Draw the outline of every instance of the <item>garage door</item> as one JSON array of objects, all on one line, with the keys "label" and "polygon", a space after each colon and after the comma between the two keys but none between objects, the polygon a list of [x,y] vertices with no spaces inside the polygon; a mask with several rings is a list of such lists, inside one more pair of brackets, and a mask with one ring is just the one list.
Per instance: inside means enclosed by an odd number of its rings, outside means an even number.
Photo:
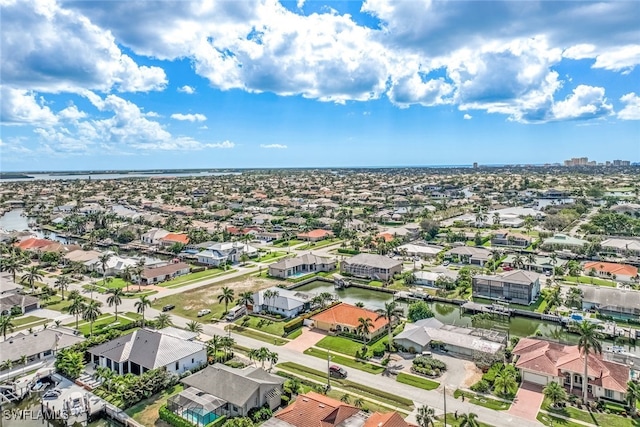
[{"label": "garage door", "polygon": [[541,385],[546,385],[548,381],[546,376],[533,373],[529,372],[524,372],[523,381],[528,382],[529,382]]}]

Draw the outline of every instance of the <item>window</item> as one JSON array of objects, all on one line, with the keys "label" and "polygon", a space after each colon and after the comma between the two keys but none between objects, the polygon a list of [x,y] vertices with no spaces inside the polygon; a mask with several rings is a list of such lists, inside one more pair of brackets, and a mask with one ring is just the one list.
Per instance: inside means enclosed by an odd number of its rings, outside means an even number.
[{"label": "window", "polygon": [[176,371],[179,370],[179,362],[177,362],[179,361],[175,362],[175,369]]},{"label": "window", "polygon": [[195,359],[193,357],[191,362],[192,364],[195,363]]},{"label": "window", "polygon": [[614,393],[614,391],[607,389],[605,389],[605,397],[609,399],[613,399],[615,398]]}]

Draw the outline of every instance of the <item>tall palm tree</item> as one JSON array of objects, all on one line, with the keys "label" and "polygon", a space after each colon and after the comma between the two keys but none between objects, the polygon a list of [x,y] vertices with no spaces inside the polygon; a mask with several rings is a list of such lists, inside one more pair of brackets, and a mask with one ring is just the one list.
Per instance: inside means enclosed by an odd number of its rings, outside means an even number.
[{"label": "tall palm tree", "polygon": [[218,350],[220,350],[223,346],[222,336],[214,334],[211,339],[207,342],[207,352],[209,356],[213,357],[214,361],[216,360]]},{"label": "tall palm tree", "polygon": [[13,319],[11,315],[0,315],[0,332],[1,332],[3,336],[3,340],[7,341],[6,340],[6,334],[12,332],[13,332],[14,328]]},{"label": "tall palm tree", "polygon": [[630,413],[634,414],[636,411],[636,407],[637,403],[640,399],[640,382],[636,381],[629,381],[627,384],[627,390],[626,397],[627,403],[631,409]]},{"label": "tall palm tree", "polygon": [[567,393],[565,389],[561,385],[556,382],[551,382],[545,386],[543,390],[543,393],[546,398],[551,401],[552,405],[556,407],[561,403],[567,400]]},{"label": "tall palm tree", "polygon": [[121,288],[115,288],[108,291],[110,295],[106,301],[109,307],[115,306],[115,321],[119,320],[118,319],[118,307],[122,302],[122,297],[125,295]]},{"label": "tall palm tree", "polygon": [[581,289],[577,287],[571,287],[567,295],[565,302],[566,305],[572,307],[582,307],[582,303],[583,293]]},{"label": "tall palm tree", "polygon": [[275,363],[276,365],[279,359],[279,356],[277,352],[269,352],[268,359],[268,360],[270,363],[269,371],[270,371]]},{"label": "tall palm tree", "polygon": [[583,401],[587,403],[588,381],[588,363],[589,355],[593,353],[598,354],[602,354],[602,348],[599,335],[596,324],[583,320],[578,326],[577,331],[579,335],[578,348],[584,358],[584,371],[582,389],[583,387]]},{"label": "tall palm tree", "polygon": [[156,316],[154,320],[155,320],[157,329],[162,329],[171,326],[173,326],[173,322],[170,315],[169,315],[165,313],[161,313]]},{"label": "tall palm tree", "polygon": [[535,264],[536,260],[536,254],[532,252],[530,253],[528,253],[525,257],[529,266],[528,270],[530,271]]},{"label": "tall palm tree", "polygon": [[385,304],[384,308],[377,310],[378,315],[375,320],[376,321],[382,318],[388,321],[387,327],[388,329],[388,346],[390,351],[393,347],[393,325],[395,320],[398,320],[403,313],[401,308],[398,307],[397,302],[393,301]]},{"label": "tall palm tree", "polygon": [[460,417],[460,421],[459,426],[462,427],[479,427],[479,423],[477,420],[477,415],[474,413],[463,413]]},{"label": "tall palm tree", "polygon": [[435,413],[434,409],[424,405],[419,408],[416,416],[416,420],[419,426],[420,427],[427,427],[434,425],[434,419]]},{"label": "tall palm tree", "polygon": [[68,289],[70,282],[70,280],[68,276],[59,276],[57,280],[55,282],[55,287],[61,290],[61,297],[63,301],[64,299],[64,293],[66,289]]},{"label": "tall palm tree", "polygon": [[243,305],[248,308],[249,304],[253,304],[254,302],[253,297],[253,293],[249,291],[244,291],[246,292],[242,292],[239,294],[238,303],[239,305]]},{"label": "tall palm tree", "polygon": [[504,396],[514,395],[518,388],[518,384],[516,378],[516,374],[514,370],[509,368],[505,368],[496,374],[494,381],[494,392],[499,395]]},{"label": "tall palm tree", "polygon": [[37,264],[28,268],[25,273],[21,278],[21,282],[25,282],[29,284],[31,288],[31,293],[34,293],[35,288],[34,287],[35,281],[42,280],[43,276],[40,273]]},{"label": "tall palm tree", "polygon": [[101,303],[92,299],[88,304],[85,305],[82,315],[83,320],[90,322],[90,337],[93,333],[93,323],[99,318],[102,313],[100,309]]},{"label": "tall palm tree", "polygon": [[134,306],[136,309],[137,313],[142,315],[142,328],[144,328],[145,324],[145,312],[147,308],[151,306],[151,301],[147,298],[146,294],[139,297],[139,299],[135,302]]},{"label": "tall palm tree", "polygon": [[72,302],[68,309],[69,314],[75,315],[76,319],[76,324],[75,329],[78,329],[79,316],[84,312],[85,308],[85,304],[82,297],[78,295],[78,297],[72,298],[70,294],[70,298]]},{"label": "tall palm tree", "polygon": [[523,257],[519,254],[517,254],[514,258],[512,263],[515,268],[520,268],[520,269],[524,267],[524,261]]},{"label": "tall palm tree", "polygon": [[222,294],[218,296],[218,302],[220,303],[224,303],[225,307],[225,314],[228,310],[228,305],[229,303],[234,301],[235,297],[235,293],[234,290],[228,287],[223,287],[221,290]]},{"label": "tall palm tree", "polygon": [[360,317],[358,320],[358,325],[356,329],[357,334],[361,336],[363,341],[364,342],[368,341],[368,336],[374,326],[373,322],[372,322],[371,318],[367,317],[367,318]]},{"label": "tall palm tree", "polygon": [[227,356],[232,347],[235,345],[235,341],[232,337],[228,337],[224,336],[226,337],[222,337],[221,342],[223,350],[224,348],[225,354],[225,360]]},{"label": "tall palm tree", "polygon": [[188,331],[200,334],[203,332],[203,325],[196,321],[189,321],[186,325]]},{"label": "tall palm tree", "polygon": [[270,353],[269,349],[265,347],[262,347],[257,350],[256,357],[257,355],[257,360],[261,362],[261,366],[263,370],[264,368],[264,363],[269,359]]},{"label": "tall palm tree", "polygon": [[10,273],[12,276],[13,282],[16,283],[16,275],[21,272],[25,264],[24,259],[16,254],[12,254],[8,257],[3,257],[0,261],[0,269],[1,271]]},{"label": "tall palm tree", "polygon": [[127,265],[123,270],[121,274],[121,278],[125,281],[126,285],[126,290],[128,293],[129,289],[129,284],[131,283],[134,270],[133,266]]}]

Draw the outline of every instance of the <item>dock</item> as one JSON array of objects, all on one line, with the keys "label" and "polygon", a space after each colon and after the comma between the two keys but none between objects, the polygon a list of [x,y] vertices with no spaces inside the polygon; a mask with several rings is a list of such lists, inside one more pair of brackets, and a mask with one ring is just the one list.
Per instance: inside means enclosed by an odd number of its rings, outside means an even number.
[{"label": "dock", "polygon": [[503,305],[497,304],[492,304],[492,305],[477,303],[472,301],[468,301],[460,306],[465,310],[474,313],[485,313],[504,316],[511,317],[514,311],[514,310],[507,307]]}]

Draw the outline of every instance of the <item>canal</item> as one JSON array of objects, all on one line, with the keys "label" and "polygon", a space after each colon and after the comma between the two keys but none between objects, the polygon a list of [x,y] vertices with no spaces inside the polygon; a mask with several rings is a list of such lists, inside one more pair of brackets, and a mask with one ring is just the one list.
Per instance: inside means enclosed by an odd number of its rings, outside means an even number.
[{"label": "canal", "polygon": [[[471,314],[466,313],[457,305],[448,303],[430,302],[428,303],[436,318],[444,323],[460,326],[503,330],[506,334],[507,330],[510,336],[524,337],[535,335],[537,330],[542,336],[566,342],[577,342],[577,336],[566,333],[560,324],[548,321],[519,317],[513,317],[509,320],[502,318],[497,318],[486,320],[474,320]],[[331,282],[315,281],[296,288],[296,290],[315,293],[328,292],[338,297],[341,301],[351,304],[362,302],[365,308],[372,310],[383,308],[384,304],[393,300],[393,294],[384,292],[352,287],[336,290]],[[398,302],[405,311],[409,304],[404,302]]]},{"label": "canal", "polygon": [[8,232],[15,231],[27,231],[39,238],[45,238],[65,244],[75,243],[74,239],[67,239],[66,237],[58,235],[57,233],[46,230],[34,230],[29,227],[29,222],[33,222],[35,219],[23,216],[24,212],[22,209],[13,209],[0,216],[0,229]]}]

